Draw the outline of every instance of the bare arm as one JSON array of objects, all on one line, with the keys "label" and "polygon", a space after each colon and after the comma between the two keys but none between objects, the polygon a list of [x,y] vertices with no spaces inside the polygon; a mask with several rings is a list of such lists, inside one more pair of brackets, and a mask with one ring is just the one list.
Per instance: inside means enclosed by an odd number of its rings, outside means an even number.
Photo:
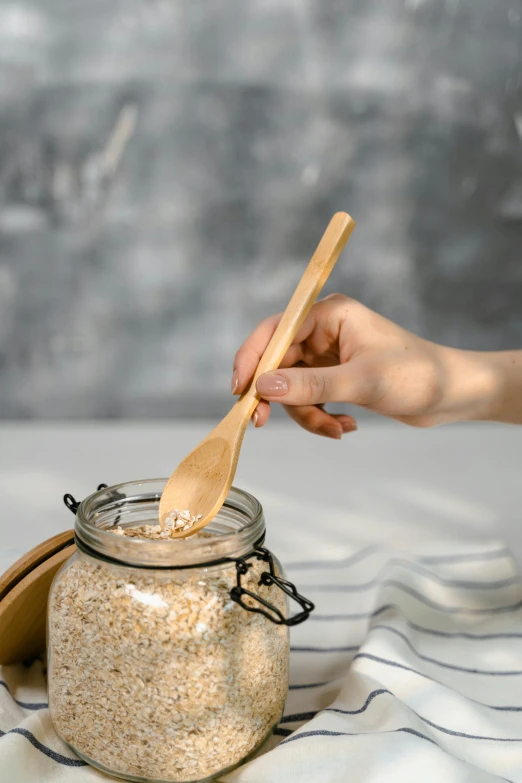
[{"label": "bare arm", "polygon": [[522,424],[522,350],[516,350],[484,354],[484,361],[490,365],[497,380],[496,392],[492,401],[483,418],[494,421],[518,424]]}]

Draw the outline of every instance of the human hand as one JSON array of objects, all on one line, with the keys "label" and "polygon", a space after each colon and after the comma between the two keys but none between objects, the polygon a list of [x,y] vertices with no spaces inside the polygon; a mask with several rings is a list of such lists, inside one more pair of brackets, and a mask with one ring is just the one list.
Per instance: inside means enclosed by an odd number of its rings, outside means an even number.
[{"label": "human hand", "polygon": [[[262,427],[270,416],[270,403],[278,402],[284,405],[291,418],[310,432],[337,439],[358,428],[352,416],[330,414],[321,406],[330,402],[352,403],[413,426],[426,427],[463,418],[482,418],[495,395],[496,377],[493,368],[480,359],[480,354],[440,346],[418,337],[354,300],[335,293],[315,304],[277,371],[264,374],[257,380],[257,390],[262,398],[253,417],[255,426]],[[235,357],[232,392],[240,395],[249,385],[262,355],[280,319],[278,315],[264,320],[242,345]]]}]

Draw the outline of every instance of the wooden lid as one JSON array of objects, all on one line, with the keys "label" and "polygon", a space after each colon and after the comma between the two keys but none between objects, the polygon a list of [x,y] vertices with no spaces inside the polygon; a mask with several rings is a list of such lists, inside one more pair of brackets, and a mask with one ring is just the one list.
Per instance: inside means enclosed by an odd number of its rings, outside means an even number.
[{"label": "wooden lid", "polygon": [[24,555],[9,568],[4,574],[0,576],[0,602],[4,598],[11,589],[24,577],[37,566],[60,550],[72,543],[74,539],[74,532],[70,530],[59,534],[43,542]]},{"label": "wooden lid", "polygon": [[73,531],[67,531],[47,540],[22,557],[0,577],[0,666],[27,660],[45,651],[46,638],[46,622],[48,595],[53,578],[61,566],[76,550],[73,540]]}]

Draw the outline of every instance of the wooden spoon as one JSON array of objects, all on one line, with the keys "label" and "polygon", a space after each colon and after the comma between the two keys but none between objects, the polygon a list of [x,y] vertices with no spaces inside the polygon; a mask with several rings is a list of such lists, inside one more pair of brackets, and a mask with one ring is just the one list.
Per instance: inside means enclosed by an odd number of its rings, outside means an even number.
[{"label": "wooden spoon", "polygon": [[261,374],[277,369],[325,283],[356,224],[349,215],[339,212],[333,216],[276,329],[262,357],[250,386],[220,423],[178,466],[167,483],[160,500],[159,513],[160,524],[164,524],[166,518],[174,509],[187,510],[194,515],[202,516],[189,530],[173,532],[173,536],[181,538],[192,534],[206,525],[215,517],[225,500],[233,481],[243,439],[248,423],[260,400],[256,387],[256,381]]}]

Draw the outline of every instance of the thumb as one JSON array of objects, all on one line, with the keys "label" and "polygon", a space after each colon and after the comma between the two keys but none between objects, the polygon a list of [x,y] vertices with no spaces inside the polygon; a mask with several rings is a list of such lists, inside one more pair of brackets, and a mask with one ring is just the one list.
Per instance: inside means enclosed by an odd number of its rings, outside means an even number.
[{"label": "thumb", "polygon": [[288,405],[301,406],[334,402],[343,402],[362,403],[365,395],[365,383],[348,363],[334,367],[316,368],[306,368],[298,367],[267,373],[259,377],[256,386],[257,391],[264,399]]}]

